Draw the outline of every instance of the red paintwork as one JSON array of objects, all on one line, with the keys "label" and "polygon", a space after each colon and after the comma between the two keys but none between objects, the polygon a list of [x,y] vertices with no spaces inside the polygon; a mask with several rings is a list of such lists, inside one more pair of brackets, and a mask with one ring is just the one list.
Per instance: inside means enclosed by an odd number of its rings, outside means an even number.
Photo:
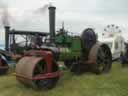
[{"label": "red paintwork", "polygon": [[38,75],[32,78],[32,80],[39,80],[51,78],[58,77],[64,74],[61,73],[63,72],[58,71],[56,72],[55,72],[43,74]]},{"label": "red paintwork", "polygon": [[37,50],[32,50],[26,54],[24,55],[27,56],[25,55],[30,56],[34,55],[43,56],[41,57],[45,60],[46,64],[45,66],[46,70],[45,73],[40,74],[32,78],[32,80],[38,80],[42,79],[51,78],[58,77],[62,75],[62,72],[58,71],[56,72],[52,72],[52,66],[53,68],[52,64],[53,66],[53,61],[52,52],[51,51]]}]

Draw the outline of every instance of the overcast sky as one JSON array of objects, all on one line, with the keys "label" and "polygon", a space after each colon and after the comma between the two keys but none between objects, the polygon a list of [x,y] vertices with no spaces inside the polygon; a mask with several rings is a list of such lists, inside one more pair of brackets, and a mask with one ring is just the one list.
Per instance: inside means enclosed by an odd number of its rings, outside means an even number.
[{"label": "overcast sky", "polygon": [[2,20],[1,21],[3,7],[4,8],[8,7],[10,15],[10,24],[12,28],[26,30],[46,31],[48,32],[49,28],[48,23],[49,23],[48,18],[48,11],[46,7],[43,11],[38,10],[41,8],[42,8],[51,2],[52,2],[52,4],[56,6],[57,10],[56,11],[56,30],[60,28],[63,21],[65,22],[65,28],[72,32],[77,33],[81,33],[84,28],[90,27],[95,28],[96,32],[99,33],[103,32],[103,30],[107,25],[112,24],[118,25],[122,31],[126,39],[128,36],[127,31],[128,33],[128,8],[127,3],[128,5],[128,0],[0,0],[0,40],[4,40],[4,36]]}]

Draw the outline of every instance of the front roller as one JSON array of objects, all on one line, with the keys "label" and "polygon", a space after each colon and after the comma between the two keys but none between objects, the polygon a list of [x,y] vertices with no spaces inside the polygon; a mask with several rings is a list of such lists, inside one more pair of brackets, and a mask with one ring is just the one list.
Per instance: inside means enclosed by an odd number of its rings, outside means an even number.
[{"label": "front roller", "polygon": [[58,65],[54,62],[53,61],[51,57],[47,58],[47,56],[42,57],[30,56],[26,56],[24,57],[20,60],[19,61],[16,65],[16,79],[21,83],[25,85],[32,86],[33,88],[44,89],[49,89],[53,88],[56,84],[59,78],[59,76],[62,74],[57,70],[59,70]]}]

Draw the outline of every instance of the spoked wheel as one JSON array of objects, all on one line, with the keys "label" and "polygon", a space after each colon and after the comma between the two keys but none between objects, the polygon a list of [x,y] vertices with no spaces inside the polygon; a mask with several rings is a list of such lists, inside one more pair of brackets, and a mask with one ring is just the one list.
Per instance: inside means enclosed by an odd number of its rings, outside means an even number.
[{"label": "spoked wheel", "polygon": [[110,71],[112,63],[112,58],[110,50],[107,46],[102,45],[102,47],[101,45],[98,49],[97,55],[96,68],[96,72],[97,74],[104,73],[108,73]]},{"label": "spoked wheel", "polygon": [[[53,78],[49,78],[41,80],[38,80],[34,81],[36,86],[36,88],[45,90],[50,89],[52,89],[56,84],[59,78],[60,77],[55,77]],[[35,76],[40,74],[44,74],[43,73],[45,74],[46,70],[45,67],[45,63],[46,62],[39,62],[39,65],[38,63],[34,70],[34,74],[33,75]],[[58,66],[56,65],[58,64],[53,64],[53,70],[51,71],[55,72],[59,70]],[[42,63],[43,63],[44,63],[43,65]]]}]

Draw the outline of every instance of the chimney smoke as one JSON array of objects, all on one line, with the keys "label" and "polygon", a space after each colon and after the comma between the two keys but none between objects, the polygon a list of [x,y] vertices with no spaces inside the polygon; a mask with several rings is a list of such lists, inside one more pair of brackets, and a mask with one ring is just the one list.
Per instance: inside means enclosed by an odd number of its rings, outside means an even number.
[{"label": "chimney smoke", "polygon": [[38,8],[36,12],[42,14],[44,14],[47,10],[49,6],[49,4],[46,4],[42,7]]},{"label": "chimney smoke", "polygon": [[5,26],[10,26],[9,18],[10,19],[8,8],[3,8],[2,19],[2,24]]}]

